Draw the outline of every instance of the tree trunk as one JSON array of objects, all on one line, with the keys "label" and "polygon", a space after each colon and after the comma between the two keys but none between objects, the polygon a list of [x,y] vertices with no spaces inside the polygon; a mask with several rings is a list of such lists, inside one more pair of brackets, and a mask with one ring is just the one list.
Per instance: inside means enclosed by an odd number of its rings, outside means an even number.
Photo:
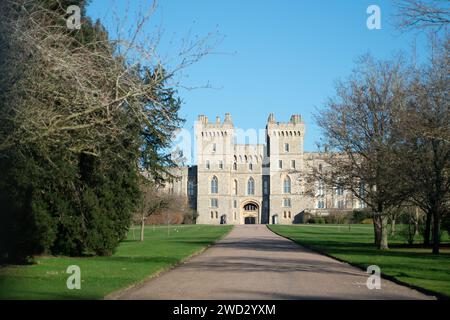
[{"label": "tree trunk", "polygon": [[415,233],[413,234],[418,235],[419,233],[419,211],[417,206],[415,209]]},{"label": "tree trunk", "polygon": [[423,244],[426,246],[429,246],[430,244],[431,225],[431,219],[432,215],[431,212],[428,211],[426,214],[426,222],[424,234],[424,240]]},{"label": "tree trunk", "polygon": [[144,236],[145,224],[145,220],[146,219],[142,218],[141,223],[140,238],[141,243],[142,242],[144,241]]},{"label": "tree trunk", "polygon": [[433,215],[433,251],[432,249],[433,254],[439,254],[440,240],[440,212],[437,208],[437,210],[434,210]]},{"label": "tree trunk", "polygon": [[393,219],[392,217],[391,224],[391,235],[394,236],[395,236],[396,228],[396,221],[395,216]]},{"label": "tree trunk", "polygon": [[388,245],[388,218],[385,216],[381,216],[380,221],[381,219],[381,237],[380,242],[379,249],[384,250],[389,248]]},{"label": "tree trunk", "polygon": [[375,246],[378,248],[380,247],[381,241],[382,229],[381,216],[379,213],[375,212],[373,214],[374,233],[375,238],[374,241]]}]

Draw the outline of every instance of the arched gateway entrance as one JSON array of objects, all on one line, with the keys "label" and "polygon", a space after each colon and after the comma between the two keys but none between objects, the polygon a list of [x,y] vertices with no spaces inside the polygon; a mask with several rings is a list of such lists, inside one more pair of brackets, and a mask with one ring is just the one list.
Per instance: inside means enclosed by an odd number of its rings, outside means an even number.
[{"label": "arched gateway entrance", "polygon": [[244,220],[244,224],[254,224],[259,223],[259,205],[256,203],[251,201],[244,204],[242,208],[242,216]]}]

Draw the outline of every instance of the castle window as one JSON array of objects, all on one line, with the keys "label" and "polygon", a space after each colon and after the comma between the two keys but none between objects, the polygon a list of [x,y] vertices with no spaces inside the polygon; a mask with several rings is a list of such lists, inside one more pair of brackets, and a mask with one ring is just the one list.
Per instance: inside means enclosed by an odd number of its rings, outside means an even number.
[{"label": "castle window", "polygon": [[341,200],[337,201],[337,208],[339,209],[343,209],[345,208],[345,204],[344,200]]},{"label": "castle window", "polygon": [[338,185],[336,189],[336,195],[341,196],[343,195],[344,191],[344,189],[342,185]]},{"label": "castle window", "polygon": [[208,160],[206,160],[206,169],[208,169],[209,171],[210,167],[210,161]]},{"label": "castle window", "polygon": [[215,218],[214,217],[214,213],[215,212],[211,211],[211,219]]},{"label": "castle window", "polygon": [[284,180],[283,189],[285,194],[290,194],[291,192],[291,179],[288,177],[287,176]]},{"label": "castle window", "polygon": [[284,213],[283,217],[286,218],[287,218],[287,212],[285,210]]},{"label": "castle window", "polygon": [[217,194],[218,192],[218,181],[217,177],[214,176],[211,181],[211,194]]},{"label": "castle window", "polygon": [[284,147],[284,151],[287,152],[289,152],[289,144],[287,143],[285,143]]},{"label": "castle window", "polygon": [[360,199],[364,199],[365,191],[365,187],[364,182],[360,182],[359,185],[359,190],[358,194]]},{"label": "castle window", "polygon": [[235,211],[234,214],[234,220],[237,220],[237,216]]},{"label": "castle window", "polygon": [[251,178],[248,180],[247,187],[247,194],[250,195],[254,195],[255,189],[255,183],[253,178]]},{"label": "castle window", "polygon": [[212,152],[215,153],[217,149],[216,143],[214,143],[212,147]]},{"label": "castle window", "polygon": [[325,204],[323,200],[319,200],[321,201],[318,201],[317,206],[317,208],[322,209],[326,208],[325,207]]},{"label": "castle window", "polygon": [[237,164],[235,161],[233,164],[233,170],[237,170]]},{"label": "castle window", "polygon": [[219,161],[219,169],[223,169],[223,161]]},{"label": "castle window", "polygon": [[360,182],[359,185],[358,195],[359,197],[359,208],[365,208],[366,206],[365,201],[364,203],[365,193],[365,186],[364,182]]},{"label": "castle window", "polygon": [[249,163],[249,170],[252,171],[253,169],[253,164],[251,163]]},{"label": "castle window", "polygon": [[323,196],[324,194],[324,184],[322,180],[319,181],[318,190],[318,196]]},{"label": "castle window", "polygon": [[291,160],[291,168],[294,169],[296,168],[296,165],[295,160]]},{"label": "castle window", "polygon": [[218,213],[219,212],[215,211],[215,218],[218,219]]},{"label": "castle window", "polygon": [[291,213],[291,211],[288,212],[288,217],[291,219],[292,218]]},{"label": "castle window", "polygon": [[190,196],[194,196],[195,194],[195,186],[193,181],[191,180],[189,180],[188,183],[188,195]]},{"label": "castle window", "polygon": [[283,164],[282,160],[279,160],[279,169],[282,169],[283,168]]},{"label": "castle window", "polygon": [[210,203],[211,207],[213,208],[217,208],[218,206],[218,199],[216,198],[211,198]]},{"label": "castle window", "polygon": [[238,182],[239,181],[235,180],[233,182],[233,194],[236,195],[238,194]]},{"label": "castle window", "polygon": [[266,180],[264,180],[263,185],[263,189],[264,195],[268,195],[269,191],[268,193],[268,181]]},{"label": "castle window", "polygon": [[286,198],[284,199],[283,200],[283,206],[286,207],[291,207],[291,200],[290,198]]},{"label": "castle window", "polygon": [[237,208],[237,200],[233,200],[233,208]]}]

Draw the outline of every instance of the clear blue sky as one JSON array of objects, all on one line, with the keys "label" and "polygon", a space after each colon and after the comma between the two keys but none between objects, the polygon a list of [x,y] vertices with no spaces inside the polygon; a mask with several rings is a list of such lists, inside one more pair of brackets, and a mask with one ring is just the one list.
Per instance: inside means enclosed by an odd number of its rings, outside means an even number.
[{"label": "clear blue sky", "polygon": [[[208,56],[184,71],[183,85],[191,87],[210,83],[215,89],[178,90],[183,102],[181,114],[187,120],[185,128],[191,129],[198,114],[205,114],[213,120],[218,116],[230,111],[235,125],[241,128],[264,128],[269,112],[275,112],[276,121],[288,121],[291,114],[303,114],[307,130],[304,150],[315,151],[315,143],[320,137],[320,132],[314,123],[313,116],[316,107],[321,107],[329,96],[334,95],[334,81],[350,74],[356,58],[361,54],[370,53],[377,58],[387,58],[400,51],[410,52],[412,43],[417,40],[417,54],[419,60],[426,58],[425,36],[412,33],[402,34],[393,27],[392,22],[395,11],[391,0],[265,0],[160,0],[156,14],[152,17],[154,25],[161,25],[163,29],[162,54],[176,54],[176,43],[188,34],[202,36],[217,30],[224,38],[214,50],[219,53]],[[93,0],[87,12],[91,17],[103,19],[109,30],[113,33],[113,24],[103,18],[111,13],[111,2],[107,0]],[[368,30],[366,26],[367,15],[366,10],[371,3],[381,7],[382,30]],[[130,14],[137,7],[140,0],[132,0]],[[116,4],[123,10],[126,0],[116,0]]]}]

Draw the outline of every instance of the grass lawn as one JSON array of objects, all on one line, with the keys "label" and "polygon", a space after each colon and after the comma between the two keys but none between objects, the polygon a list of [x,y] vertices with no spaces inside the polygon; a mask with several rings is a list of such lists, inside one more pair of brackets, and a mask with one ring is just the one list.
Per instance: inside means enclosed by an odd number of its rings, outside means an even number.
[{"label": "grass lawn", "polygon": [[[405,283],[443,294],[450,297],[450,247],[442,248],[439,256],[431,255],[431,249],[415,248],[404,248],[405,240],[398,236],[390,238],[391,249],[382,251],[376,250],[373,245],[373,225],[351,225],[350,230],[348,225],[297,225],[293,226],[269,225],[270,229],[279,234],[311,248],[348,262],[365,268],[370,265],[379,265],[382,274],[392,276]],[[446,233],[441,239],[445,242],[449,243],[449,238]]]},{"label": "grass lawn", "polygon": [[[145,234],[145,239],[143,243],[132,239],[139,239],[139,229],[131,230],[126,241],[121,244],[114,255],[109,257],[87,257],[81,258],[59,257],[37,257],[35,265],[0,267],[0,299],[99,299],[116,290],[127,287],[171,266],[211,244],[226,234],[233,227],[229,226],[179,225],[169,227],[169,236],[167,226],[146,227]],[[66,280],[70,275],[65,272],[69,265],[78,265],[81,270],[81,290],[69,290],[66,286]]]}]

